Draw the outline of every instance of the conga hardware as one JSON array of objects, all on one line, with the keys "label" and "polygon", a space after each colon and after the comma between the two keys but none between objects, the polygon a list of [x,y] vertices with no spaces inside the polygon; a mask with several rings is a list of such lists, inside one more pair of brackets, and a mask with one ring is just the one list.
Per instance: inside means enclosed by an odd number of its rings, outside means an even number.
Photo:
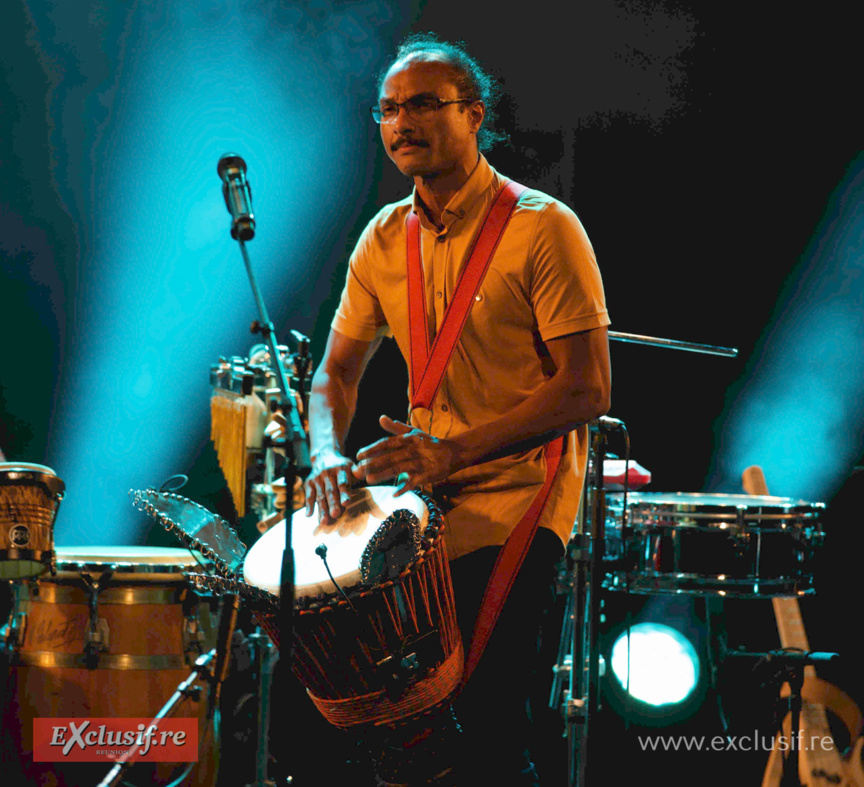
[{"label": "conga hardware", "polygon": [[[185,550],[123,547],[60,547],[58,570],[51,579],[17,582],[13,588],[15,604],[6,636],[14,663],[47,669],[126,670],[175,670],[190,666],[205,649],[209,627],[202,624],[198,599],[184,580],[183,570],[198,562],[207,565],[203,558],[190,556]],[[175,617],[180,629],[180,646],[169,654],[119,652],[112,647],[112,630],[118,645],[129,638],[127,618],[133,614],[129,607],[160,612],[172,608],[181,612]],[[70,641],[77,642],[78,648],[66,647]],[[41,644],[50,646],[43,650]]]}]

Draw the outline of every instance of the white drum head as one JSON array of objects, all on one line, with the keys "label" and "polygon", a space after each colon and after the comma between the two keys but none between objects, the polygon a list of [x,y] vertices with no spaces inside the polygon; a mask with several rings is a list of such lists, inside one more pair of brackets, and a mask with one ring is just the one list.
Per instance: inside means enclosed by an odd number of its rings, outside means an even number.
[{"label": "white drum head", "polygon": [[[295,594],[297,598],[332,594],[336,591],[329,577],[323,560],[314,552],[321,544],[327,547],[327,562],[335,580],[344,589],[353,587],[361,583],[360,569],[363,552],[382,523],[396,511],[406,509],[412,512],[420,522],[420,532],[425,531],[429,517],[428,509],[421,498],[410,492],[395,497],[396,486],[377,486],[354,490],[345,512],[335,523],[326,526],[319,523],[317,504],[311,516],[307,517],[304,510],[295,512],[292,519],[292,540],[295,564]],[[285,523],[281,522],[265,533],[253,546],[247,554],[244,565],[244,578],[247,583],[279,596],[283,553],[285,545]]]},{"label": "white drum head", "polygon": [[55,552],[58,569],[65,570],[78,566],[116,566],[118,570],[127,573],[155,571],[181,572],[196,570],[202,565],[209,565],[210,561],[206,560],[200,553],[191,554],[188,549],[168,547],[138,546],[115,546],[89,545],[85,546],[57,546]]}]

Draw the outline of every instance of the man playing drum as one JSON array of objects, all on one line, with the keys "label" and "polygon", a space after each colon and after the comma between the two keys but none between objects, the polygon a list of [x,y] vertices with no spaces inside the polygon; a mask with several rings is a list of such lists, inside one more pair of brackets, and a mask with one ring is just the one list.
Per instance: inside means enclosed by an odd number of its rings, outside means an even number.
[{"label": "man playing drum", "polygon": [[[306,484],[308,514],[317,502],[321,518],[328,522],[342,515],[352,484],[396,483],[400,490],[430,490],[444,512],[457,609],[466,652],[496,557],[530,507],[538,508],[537,529],[478,667],[454,704],[465,743],[463,759],[454,770],[459,784],[539,784],[527,750],[528,722],[526,702],[542,610],[549,599],[554,570],[575,523],[585,471],[588,443],[586,423],[608,411],[610,375],[604,294],[592,247],[575,213],[552,197],[531,189],[519,194],[478,287],[470,292],[470,308],[439,383],[428,402],[415,398],[407,424],[382,415],[379,422],[389,436],[359,450],[355,461],[343,454],[344,440],[354,413],[359,379],[383,336],[393,336],[409,366],[412,390],[416,395],[425,355],[418,345],[432,346],[456,290],[457,280],[492,204],[507,182],[480,153],[500,138],[489,125],[495,84],[462,47],[423,34],[406,39],[380,83],[377,105],[372,109],[387,155],[414,184],[412,196],[383,208],[365,229],[351,257],[347,280],[321,363],[311,383],[309,422],[313,467]],[[419,233],[419,264],[411,295],[406,267],[412,233]],[[563,436],[559,459],[548,445]]]}]

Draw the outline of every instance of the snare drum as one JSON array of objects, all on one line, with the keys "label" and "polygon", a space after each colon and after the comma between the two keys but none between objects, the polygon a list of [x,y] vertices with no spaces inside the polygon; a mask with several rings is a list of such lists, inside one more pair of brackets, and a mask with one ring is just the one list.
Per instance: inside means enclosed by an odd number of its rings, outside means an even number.
[{"label": "snare drum", "polygon": [[[215,629],[208,606],[190,588],[182,575],[207,561],[185,549],[116,546],[112,547],[57,547],[57,575],[15,584],[14,593],[13,662],[10,697],[7,707],[6,729],[16,730],[23,774],[31,782],[74,786],[98,781],[110,770],[110,764],[32,763],[33,718],[41,717],[154,717],[187,676],[197,656],[215,646]],[[200,701],[183,700],[173,713],[174,717],[199,717],[199,761],[186,784],[211,785],[216,777],[218,731],[207,720],[207,688],[204,684]],[[136,764],[129,775],[136,784],[162,784],[171,781],[186,765]]]},{"label": "snare drum", "polygon": [[627,530],[622,534],[622,495],[609,495],[606,526],[606,588],[641,593],[675,593],[753,598],[796,596],[813,593],[813,559],[824,541],[820,521],[825,505],[778,497],[722,494],[674,493],[644,493],[627,495]]},{"label": "snare drum", "polygon": [[19,579],[39,575],[49,568],[54,557],[53,544],[53,530],[59,505],[64,493],[65,485],[50,468],[42,465],[16,462],[2,462],[0,466],[0,579]]},{"label": "snare drum", "polygon": [[[330,526],[318,523],[317,511],[309,518],[300,510],[292,518],[292,540],[295,562],[295,600],[293,669],[328,722],[345,729],[361,725],[391,725],[445,704],[461,679],[463,655],[443,537],[443,523],[434,503],[411,492],[395,497],[395,487],[371,487],[354,491],[344,514]],[[278,595],[286,530],[284,522],[265,533],[247,554],[244,570],[245,582]],[[262,622],[274,638],[278,638],[275,618]]]}]

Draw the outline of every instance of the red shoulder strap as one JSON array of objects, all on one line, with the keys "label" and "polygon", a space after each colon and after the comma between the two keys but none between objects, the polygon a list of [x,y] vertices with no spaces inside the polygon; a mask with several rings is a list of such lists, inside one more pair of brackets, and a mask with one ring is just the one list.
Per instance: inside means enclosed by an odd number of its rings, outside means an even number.
[{"label": "red shoulder strap", "polygon": [[416,213],[409,214],[407,228],[408,309],[412,396],[412,407],[430,408],[489,265],[518,200],[527,188],[510,180],[497,194],[486,216],[457,282],[452,301],[448,306],[430,352],[422,264],[420,253],[420,224]]},{"label": "red shoulder strap", "polygon": [[546,475],[543,485],[523,517],[501,549],[487,585],[466,657],[461,685],[464,686],[473,672],[483,652],[535,534],[541,514],[549,496],[562,456],[566,436],[562,436],[545,445]]},{"label": "red shoulder strap", "polygon": [[[410,367],[412,390],[412,407],[430,408],[484,277],[518,200],[527,188],[510,180],[498,193],[492,203],[457,282],[453,297],[430,349],[420,245],[420,223],[416,213],[409,214],[407,225],[407,260]],[[565,437],[560,437],[545,447],[546,475],[543,486],[500,552],[486,589],[466,659],[461,686],[468,680],[484,650],[508,594],[535,534],[540,516],[548,498],[562,456]]]}]

